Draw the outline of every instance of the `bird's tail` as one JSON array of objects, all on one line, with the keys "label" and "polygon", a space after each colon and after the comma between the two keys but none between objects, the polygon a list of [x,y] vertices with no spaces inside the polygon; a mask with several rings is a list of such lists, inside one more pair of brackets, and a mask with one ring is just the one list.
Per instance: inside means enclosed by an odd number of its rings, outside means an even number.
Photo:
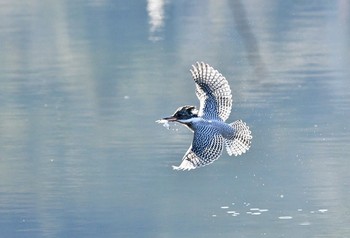
[{"label": "bird's tail", "polygon": [[236,156],[246,152],[250,148],[252,136],[248,126],[242,120],[238,120],[234,122],[229,124],[229,125],[235,129],[235,134],[233,138],[231,139],[226,139],[225,142],[226,148],[229,155],[231,156],[232,154]]}]

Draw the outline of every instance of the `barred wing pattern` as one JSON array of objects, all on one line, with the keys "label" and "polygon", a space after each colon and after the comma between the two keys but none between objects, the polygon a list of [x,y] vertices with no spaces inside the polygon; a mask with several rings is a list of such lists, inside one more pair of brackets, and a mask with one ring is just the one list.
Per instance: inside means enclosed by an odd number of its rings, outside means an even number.
[{"label": "barred wing pattern", "polygon": [[178,170],[190,170],[199,167],[207,165],[213,162],[219,158],[223,150],[224,144],[224,139],[221,135],[215,128],[203,126],[199,126],[197,130],[194,131],[194,136],[192,144],[184,156],[182,162],[179,166],[173,166],[173,169]]},{"label": "barred wing pattern", "polygon": [[229,125],[235,129],[235,133],[232,139],[226,139],[225,141],[226,149],[229,155],[231,156],[232,154],[236,156],[245,153],[250,148],[252,136],[249,128],[242,120],[238,120],[234,122]]},{"label": "barred wing pattern", "polygon": [[232,105],[232,96],[230,87],[227,81],[224,76],[212,67],[202,62],[200,63],[197,62],[196,66],[192,65],[193,68],[190,70],[193,78],[196,84],[196,95],[200,101],[199,116],[209,120],[213,119],[216,120],[225,121],[229,116],[231,111]]}]

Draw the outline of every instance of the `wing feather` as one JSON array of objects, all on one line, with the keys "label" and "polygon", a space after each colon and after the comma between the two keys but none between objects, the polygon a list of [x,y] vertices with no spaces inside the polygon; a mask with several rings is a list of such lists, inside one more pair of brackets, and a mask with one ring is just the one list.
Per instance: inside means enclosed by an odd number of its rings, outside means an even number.
[{"label": "wing feather", "polygon": [[219,158],[223,150],[224,146],[224,139],[221,135],[215,128],[202,126],[195,130],[192,144],[184,156],[182,162],[179,166],[173,166],[173,169],[178,170],[190,170],[199,167],[207,165],[213,162]]},{"label": "wing feather", "polygon": [[214,119],[224,121],[229,117],[231,111],[232,105],[232,96],[230,87],[225,77],[220,73],[212,67],[202,62],[200,63],[197,62],[196,66],[192,65],[191,73],[194,80],[196,84],[196,94],[200,102],[199,116],[209,120]]}]

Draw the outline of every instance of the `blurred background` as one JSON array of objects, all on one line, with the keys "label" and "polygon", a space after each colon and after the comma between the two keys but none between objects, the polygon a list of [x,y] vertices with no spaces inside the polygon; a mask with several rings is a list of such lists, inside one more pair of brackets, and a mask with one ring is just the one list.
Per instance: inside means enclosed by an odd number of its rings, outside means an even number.
[{"label": "blurred background", "polygon": [[[0,228],[2,237],[259,237],[350,237],[349,173],[350,143],[349,125],[350,109],[350,2],[345,0],[296,1],[292,0],[247,1],[231,0],[133,0],[39,1],[1,0],[0,5]],[[241,118],[249,125],[253,134],[252,146],[248,153],[235,158],[224,153],[219,160],[209,166],[189,172],[172,171],[171,165],[178,165],[191,143],[193,133],[179,125],[171,125],[170,131],[154,121],[171,114],[181,105],[198,105],[189,69],[197,61],[204,61],[220,71],[229,81],[233,95],[234,106],[228,123]]]}]

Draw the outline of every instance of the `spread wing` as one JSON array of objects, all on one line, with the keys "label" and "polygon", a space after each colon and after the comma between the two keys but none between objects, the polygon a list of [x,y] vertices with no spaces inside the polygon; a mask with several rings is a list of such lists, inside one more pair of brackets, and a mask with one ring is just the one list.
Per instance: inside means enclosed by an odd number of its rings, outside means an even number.
[{"label": "spread wing", "polygon": [[179,166],[173,166],[173,169],[178,170],[189,170],[194,169],[198,167],[204,166],[213,162],[219,158],[223,150],[224,146],[224,139],[219,132],[215,128],[210,127],[201,126],[194,131],[194,136],[192,144],[184,156],[182,162]]},{"label": "spread wing", "polygon": [[200,63],[197,62],[196,66],[193,65],[191,70],[192,76],[196,84],[196,94],[200,102],[199,115],[200,116],[208,120],[213,119],[224,121],[229,117],[231,111],[232,105],[232,96],[230,87],[227,81],[224,76],[212,67],[202,62]]}]

